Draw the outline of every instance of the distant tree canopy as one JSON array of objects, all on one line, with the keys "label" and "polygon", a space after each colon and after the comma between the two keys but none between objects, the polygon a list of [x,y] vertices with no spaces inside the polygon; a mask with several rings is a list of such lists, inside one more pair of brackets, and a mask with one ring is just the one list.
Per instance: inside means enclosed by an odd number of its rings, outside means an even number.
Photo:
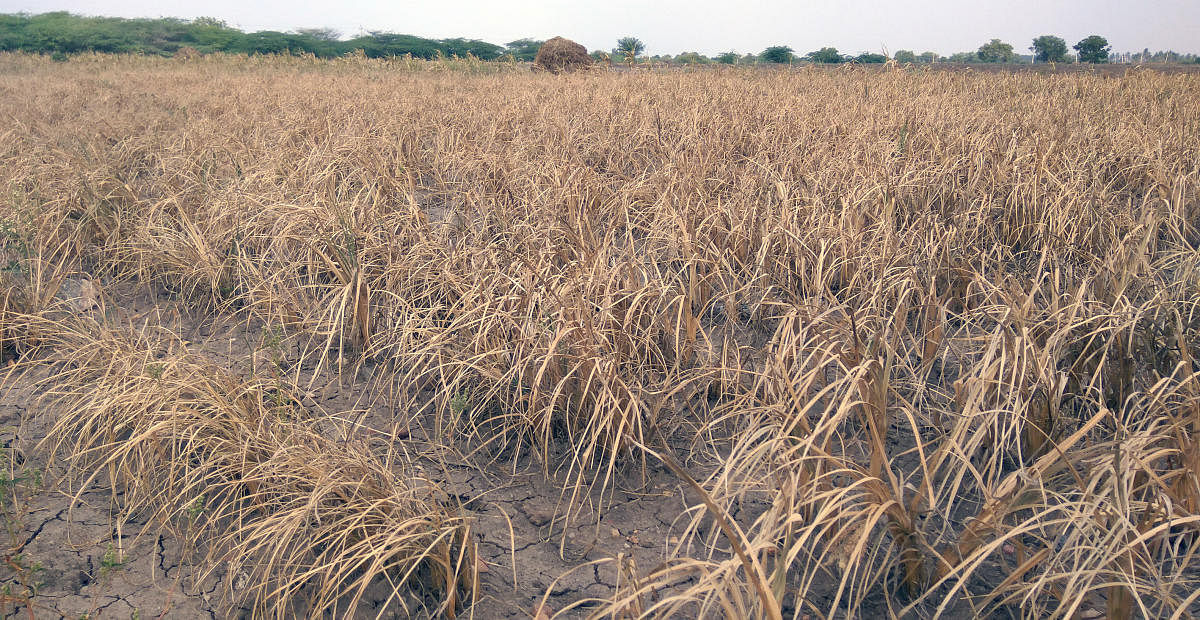
[{"label": "distant tree canopy", "polygon": [[674,62],[682,64],[707,64],[713,62],[707,57],[694,51],[692,52],[684,52],[674,57]]},{"label": "distant tree canopy", "polygon": [[629,36],[618,39],[617,46],[614,50],[614,56],[620,54],[624,61],[629,62],[635,61],[638,55],[645,51],[645,45],[639,38]]},{"label": "distant tree canopy", "polygon": [[527,38],[523,38],[505,44],[506,53],[511,54],[516,60],[532,62],[536,56],[537,52],[545,41]]},{"label": "distant tree canopy", "polygon": [[[50,53],[58,52],[67,54],[88,51],[124,53],[141,51],[143,45],[156,43],[169,53],[186,43],[176,43],[176,41],[190,41],[187,22],[172,19],[150,20],[127,20],[112,18],[80,18],[65,12],[53,12],[34,16],[23,14],[5,15],[0,18],[0,49]],[[205,25],[201,29],[231,30],[220,26]]]},{"label": "distant tree canopy", "polygon": [[812,62],[832,64],[845,62],[846,58],[841,55],[836,48],[830,47],[825,47],[809,53],[804,58]]},{"label": "distant tree canopy", "polygon": [[863,53],[853,58],[853,61],[862,64],[875,64],[886,63],[888,59],[886,55],[875,53]]},{"label": "distant tree canopy", "polygon": [[504,52],[504,48],[494,44],[476,40],[458,38],[435,40],[408,35],[383,32],[369,32],[371,33],[341,43],[340,47],[343,53],[361,49],[367,57],[380,58],[410,54],[414,57],[423,58],[433,58],[439,55],[464,57],[470,54],[485,60],[496,59]]},{"label": "distant tree canopy", "polygon": [[979,61],[987,63],[1001,63],[1014,61],[1015,57],[1012,46],[997,39],[993,39],[979,48],[977,52],[977,57]]},{"label": "distant tree canopy", "polygon": [[61,11],[36,15],[24,14],[0,14],[0,51],[70,54],[89,52],[170,55],[186,46],[204,53],[219,52],[255,54],[291,53],[309,53],[322,57],[331,57],[362,49],[367,56],[378,57],[411,54],[416,57],[431,58],[439,54],[465,56],[469,53],[483,59],[492,59],[502,55],[504,48],[487,42],[458,38],[436,40],[390,33],[374,32],[346,41],[339,40],[338,32],[323,28],[308,28],[290,32],[264,31],[245,33],[217,19],[204,17],[191,20],[169,18],[153,19],[134,19],[80,16]]},{"label": "distant tree canopy", "polygon": [[733,50],[719,54],[715,58],[715,62],[722,64],[737,64],[740,58],[737,52]]},{"label": "distant tree canopy", "polygon": [[1033,39],[1030,49],[1034,54],[1034,58],[1035,62],[1063,62],[1067,61],[1068,48],[1066,43],[1062,38],[1051,35],[1043,35]]},{"label": "distant tree canopy", "polygon": [[894,58],[897,62],[906,63],[915,63],[919,62],[917,55],[913,51],[907,50],[897,50],[894,54]]},{"label": "distant tree canopy", "polygon": [[779,45],[766,48],[760,55],[761,61],[780,64],[790,63],[793,59],[793,49],[788,46]]},{"label": "distant tree canopy", "polygon": [[296,34],[310,37],[319,41],[336,42],[340,41],[341,36],[339,32],[331,28],[301,28],[295,30]]},{"label": "distant tree canopy", "polygon": [[1111,48],[1105,38],[1097,35],[1092,35],[1076,43],[1073,47],[1078,53],[1080,62],[1093,63],[1102,63],[1107,62]]},{"label": "distant tree canopy", "polygon": [[438,39],[439,49],[443,55],[465,57],[469,54],[484,60],[494,59],[503,54],[504,50],[501,46],[479,40],[460,38]]},{"label": "distant tree canopy", "polygon": [[1200,55],[1185,53],[1179,53],[1171,50],[1150,52],[1149,48],[1145,48],[1142,52],[1134,54],[1126,54],[1128,61],[1156,63],[1171,62],[1200,63]]}]

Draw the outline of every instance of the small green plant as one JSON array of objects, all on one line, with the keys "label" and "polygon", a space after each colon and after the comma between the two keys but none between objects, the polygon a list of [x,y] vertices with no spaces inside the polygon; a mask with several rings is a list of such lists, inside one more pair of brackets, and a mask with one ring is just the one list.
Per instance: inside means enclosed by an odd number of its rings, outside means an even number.
[{"label": "small green plant", "polygon": [[468,410],[470,403],[469,398],[466,392],[457,392],[452,398],[450,402],[451,413],[456,417],[460,417],[462,415]]},{"label": "small green plant", "polygon": [[10,259],[3,267],[0,267],[0,271],[12,275],[24,275],[26,271],[22,264],[18,261],[14,259]]},{"label": "small green plant", "polygon": [[280,348],[282,341],[282,333],[273,327],[269,327],[264,330],[263,340],[260,349],[276,351]]},{"label": "small green plant", "polygon": [[0,223],[0,250],[12,250],[15,256],[10,256],[8,261],[4,266],[0,267],[0,271],[12,275],[27,275],[28,267],[22,259],[27,259],[29,255],[28,243],[25,236],[21,232],[17,223],[10,219],[2,219]]},{"label": "small green plant", "polygon": [[146,365],[146,374],[151,378],[157,381],[161,380],[165,369],[165,365],[161,363],[152,363]]},{"label": "small green plant", "polygon": [[268,352],[273,366],[277,374],[283,371],[283,346],[282,346],[284,335],[282,331],[272,327],[267,327],[263,333],[262,340],[258,350]]},{"label": "small green plant", "polygon": [[15,508],[16,497],[19,486],[35,490],[40,488],[42,484],[42,473],[39,469],[22,466],[18,469],[16,464],[19,460],[10,448],[8,453],[3,454],[0,463],[3,469],[0,473],[0,510],[4,510],[6,518]]},{"label": "small green plant", "polygon": [[5,557],[5,564],[12,574],[12,580],[0,586],[0,599],[4,602],[16,602],[20,604],[28,605],[37,596],[39,591],[45,585],[44,576],[45,568],[39,561],[27,562],[23,554],[18,553]]},{"label": "small green plant", "polygon": [[206,499],[204,495],[200,495],[185,509],[185,513],[190,521],[194,521],[205,511]]},{"label": "small green plant", "polygon": [[124,562],[120,554],[116,549],[114,545],[110,542],[100,560],[101,568],[101,576],[105,576],[114,570],[120,568]]}]

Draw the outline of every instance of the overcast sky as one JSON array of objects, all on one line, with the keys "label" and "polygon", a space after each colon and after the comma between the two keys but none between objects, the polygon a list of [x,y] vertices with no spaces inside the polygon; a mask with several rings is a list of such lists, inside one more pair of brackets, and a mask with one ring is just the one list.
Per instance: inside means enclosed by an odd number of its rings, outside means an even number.
[{"label": "overcast sky", "polygon": [[590,49],[611,49],[619,36],[632,35],[644,40],[649,54],[675,54],[686,50],[710,54],[728,50],[757,53],[769,45],[786,44],[801,53],[829,45],[845,52],[912,50],[948,53],[972,50],[993,37],[1010,42],[1019,53],[1026,53],[1032,39],[1040,34],[1056,34],[1071,44],[1093,33],[1106,37],[1116,51],[1172,49],[1179,52],[1200,52],[1200,0],[885,0],[877,3],[864,0],[665,0],[588,0],[532,2],[524,0],[455,0],[436,2],[368,0],[0,0],[0,13],[64,10],[82,14],[130,17],[216,17],[244,30],[286,30],[308,27],[332,27],[348,37],[373,29],[437,38],[463,36],[501,44],[524,36],[541,39],[559,35],[578,41]]}]

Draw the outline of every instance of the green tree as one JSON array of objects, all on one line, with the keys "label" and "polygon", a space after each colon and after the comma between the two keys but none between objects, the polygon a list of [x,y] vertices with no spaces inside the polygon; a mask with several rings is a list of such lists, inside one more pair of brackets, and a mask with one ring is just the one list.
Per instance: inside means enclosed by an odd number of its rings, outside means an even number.
[{"label": "green tree", "polygon": [[992,39],[989,43],[985,44],[979,48],[976,54],[979,61],[987,63],[998,63],[1011,62],[1015,57],[1012,46],[997,39]]},{"label": "green tree", "polygon": [[1067,54],[1068,50],[1066,42],[1061,38],[1053,35],[1043,35],[1033,39],[1030,50],[1034,52],[1034,62],[1065,62],[1067,59]]},{"label": "green tree", "polygon": [[221,52],[256,54],[279,53],[310,53],[327,58],[361,48],[370,57],[410,54],[428,59],[438,54],[463,56],[470,54],[483,59],[494,59],[503,52],[504,48],[482,41],[461,38],[433,40],[413,36],[374,32],[348,41],[341,41],[337,31],[322,28],[304,29],[289,33],[270,31],[244,33],[215,18],[203,17],[188,21],[170,18],[154,19],[132,19],[78,16],[65,12],[53,12],[37,15],[0,15],[0,50],[18,50],[39,53],[73,54],[86,51],[169,55],[186,46],[204,53]]},{"label": "green tree", "polygon": [[1079,61],[1089,63],[1102,63],[1107,62],[1111,48],[1108,42],[1105,38],[1098,35],[1092,35],[1076,43],[1073,47],[1078,53]]},{"label": "green tree", "polygon": [[121,27],[124,20],[109,18],[84,18],[64,12],[53,12],[33,16],[25,26],[25,49],[29,51],[71,54],[88,51],[111,53],[124,53],[144,51],[130,29]]},{"label": "green tree", "polygon": [[788,46],[772,46],[767,48],[760,54],[760,58],[765,62],[783,64],[792,62],[793,58],[793,49]]},{"label": "green tree", "polygon": [[846,62],[846,58],[841,55],[836,48],[830,47],[824,47],[819,50],[813,51],[806,55],[806,59],[813,62],[831,64]]},{"label": "green tree", "polygon": [[245,35],[232,51],[250,54],[269,54],[288,53],[292,51],[288,37],[285,33],[274,31],[259,31]]},{"label": "green tree", "polygon": [[877,64],[886,63],[888,59],[885,55],[876,53],[871,53],[863,53],[854,58],[854,62],[862,64]]},{"label": "green tree", "polygon": [[618,39],[615,52],[620,54],[626,62],[631,64],[636,61],[637,56],[644,52],[645,46],[641,40],[635,37],[629,36]]},{"label": "green tree", "polygon": [[435,41],[409,35],[405,35],[376,31],[350,40],[345,43],[344,50],[348,52],[361,49],[366,56],[372,58],[383,58],[410,54],[415,57],[429,59],[437,55],[440,49]]},{"label": "green tree", "polygon": [[483,60],[493,60],[497,58],[504,52],[504,48],[494,44],[474,39],[454,38],[449,38],[436,41],[443,55],[463,57],[470,55]]},{"label": "green tree", "polygon": [[341,35],[338,31],[331,28],[322,28],[304,28],[296,29],[296,34],[308,37],[318,41],[329,42],[335,42],[340,40]]},{"label": "green tree", "polygon": [[710,59],[694,51],[692,52],[685,52],[678,55],[674,58],[674,62],[682,64],[707,64],[711,62]]},{"label": "green tree", "polygon": [[909,50],[897,50],[893,56],[896,61],[902,63],[918,63],[918,58],[914,52]]},{"label": "green tree", "polygon": [[918,58],[919,61],[925,63],[936,63],[940,58],[938,54],[930,51],[926,51],[919,55]]},{"label": "green tree", "polygon": [[737,64],[740,55],[735,51],[729,51],[724,53],[720,54],[715,57],[716,62],[722,64]]},{"label": "green tree", "polygon": [[522,61],[533,61],[537,53],[544,41],[527,38],[523,38],[505,44],[506,51],[516,59]]},{"label": "green tree", "polygon": [[26,30],[28,17],[24,15],[0,14],[0,51],[10,51],[26,49],[28,45]]},{"label": "green tree", "polygon": [[194,19],[191,23],[198,26],[204,26],[220,28],[229,28],[226,22],[217,18],[208,16],[202,16]]},{"label": "green tree", "polygon": [[209,53],[229,50],[236,46],[236,42],[245,35],[239,31],[229,27],[223,21],[208,17],[199,17],[190,22],[186,37],[186,44],[191,46],[202,52]]}]

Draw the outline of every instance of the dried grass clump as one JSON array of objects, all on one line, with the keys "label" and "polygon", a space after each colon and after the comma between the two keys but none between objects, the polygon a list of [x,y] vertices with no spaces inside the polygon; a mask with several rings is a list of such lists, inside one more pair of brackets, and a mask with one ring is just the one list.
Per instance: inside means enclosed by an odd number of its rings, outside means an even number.
[{"label": "dried grass clump", "polygon": [[183,535],[203,553],[205,575],[218,569],[246,577],[244,590],[228,592],[240,604],[250,604],[257,618],[351,613],[370,587],[383,587],[394,610],[404,608],[404,588],[419,585],[441,602],[431,610],[449,616],[472,595],[475,561],[470,527],[431,482],[419,480],[396,458],[379,456],[351,440],[336,441],[315,430],[322,421],[300,407],[293,392],[280,381],[241,380],[183,351],[179,341],[153,342],[144,337],[34,320],[31,327],[46,335],[42,343],[58,371],[46,378],[43,405],[60,414],[43,443],[50,455],[62,460],[81,492],[97,479],[107,476],[126,513],[149,515],[160,527],[185,527]]},{"label": "dried grass clump", "polygon": [[562,37],[555,37],[548,40],[539,48],[533,63],[534,70],[541,70],[556,74],[566,72],[571,72],[589,68],[593,62],[585,47]]}]

